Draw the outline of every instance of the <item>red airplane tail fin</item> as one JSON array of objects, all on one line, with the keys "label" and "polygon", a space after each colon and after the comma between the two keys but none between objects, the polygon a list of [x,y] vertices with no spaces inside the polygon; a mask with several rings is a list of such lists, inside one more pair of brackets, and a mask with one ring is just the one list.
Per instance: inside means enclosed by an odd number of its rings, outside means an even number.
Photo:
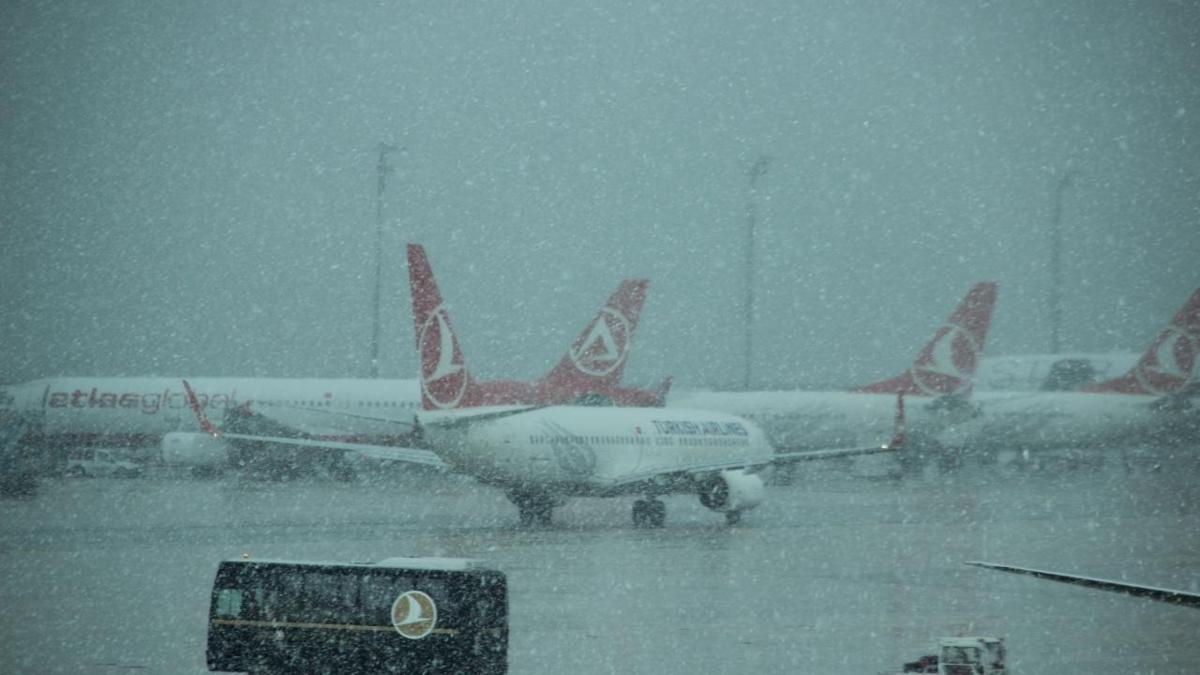
[{"label": "red airplane tail fin", "polygon": [[423,247],[419,245],[408,244],[408,265],[417,352],[420,359],[420,376],[422,396],[422,409],[427,410],[441,410],[459,407],[471,383],[460,346]]},{"label": "red airplane tail fin", "polygon": [[1159,334],[1132,369],[1122,376],[1086,387],[1086,392],[1135,394],[1161,396],[1183,391],[1194,379],[1197,358],[1200,353],[1200,289],[1196,289],[1166,327]]},{"label": "red airplane tail fin", "polygon": [[997,293],[996,282],[980,282],[970,290],[947,320],[926,344],[910,368],[902,374],[887,380],[859,387],[851,391],[863,393],[886,393],[936,396],[957,393],[969,392],[978,362],[984,348]]},{"label": "red airplane tail fin", "polygon": [[628,279],[623,281],[604,306],[578,336],[558,364],[541,379],[540,386],[552,391],[573,394],[579,394],[615,388],[620,382],[645,298],[649,281],[645,279]]}]

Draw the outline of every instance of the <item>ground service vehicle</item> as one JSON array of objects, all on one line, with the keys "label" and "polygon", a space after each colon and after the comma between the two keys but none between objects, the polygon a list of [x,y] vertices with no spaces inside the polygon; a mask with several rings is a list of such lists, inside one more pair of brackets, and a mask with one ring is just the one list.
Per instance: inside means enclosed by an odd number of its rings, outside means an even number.
[{"label": "ground service vehicle", "polygon": [[940,675],[1005,675],[1007,672],[1005,664],[1005,651],[1003,638],[983,637],[949,637],[938,640],[936,654],[926,655],[913,662],[904,664],[903,673],[936,673]]},{"label": "ground service vehicle", "polygon": [[69,476],[75,476],[129,478],[140,477],[143,473],[142,467],[136,463],[123,459],[112,450],[103,448],[89,448],[72,451],[68,457],[65,473]]},{"label": "ground service vehicle", "polygon": [[391,558],[375,563],[302,562],[274,560],[229,560],[220,562],[212,589],[207,648],[208,670],[260,673],[505,673],[507,668],[507,596],[505,575],[475,560],[443,558]]}]

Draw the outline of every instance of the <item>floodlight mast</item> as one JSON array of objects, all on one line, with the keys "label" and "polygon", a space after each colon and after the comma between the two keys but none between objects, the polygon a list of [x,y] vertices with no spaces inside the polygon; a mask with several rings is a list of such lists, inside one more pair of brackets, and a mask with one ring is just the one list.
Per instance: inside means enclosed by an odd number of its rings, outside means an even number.
[{"label": "floodlight mast", "polygon": [[391,144],[380,142],[378,146],[376,218],[375,265],[375,277],[373,293],[373,327],[371,349],[371,379],[379,378],[379,349],[381,310],[381,292],[383,221],[383,197],[386,185],[386,177],[395,171],[395,167],[386,162],[389,153],[400,152],[403,148]]},{"label": "floodlight mast", "polygon": [[1061,335],[1062,313],[1061,301],[1063,277],[1062,270],[1062,249],[1063,245],[1061,227],[1064,194],[1067,189],[1072,187],[1076,171],[1068,169],[1060,177],[1055,186],[1054,202],[1051,222],[1049,307],[1050,317],[1050,353],[1055,354],[1061,353]]},{"label": "floodlight mast", "polygon": [[752,373],[754,310],[754,257],[756,241],[757,211],[756,197],[757,193],[757,182],[767,171],[771,158],[765,155],[760,155],[748,171],[749,182],[746,205],[746,237],[744,267],[745,278],[744,321],[744,368],[742,390],[749,391],[752,383]]}]

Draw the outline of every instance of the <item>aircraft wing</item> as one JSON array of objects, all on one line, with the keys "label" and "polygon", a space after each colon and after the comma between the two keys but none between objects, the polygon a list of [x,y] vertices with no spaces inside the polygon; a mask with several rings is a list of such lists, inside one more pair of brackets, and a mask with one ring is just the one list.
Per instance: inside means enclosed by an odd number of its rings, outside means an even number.
[{"label": "aircraft wing", "polygon": [[1165,589],[1137,584],[1021,567],[1009,565],[976,561],[969,561],[965,563],[974,566],[1018,574],[1090,588],[1120,593],[1136,597],[1141,597],[1163,602],[1200,609],[1200,594],[1184,591]]},{"label": "aircraft wing", "polygon": [[784,465],[808,461],[821,460],[894,452],[901,450],[906,440],[906,422],[904,398],[904,393],[899,393],[897,397],[893,437],[889,443],[870,447],[792,451],[776,452],[771,464]]},{"label": "aircraft wing", "polygon": [[264,443],[271,443],[340,451],[351,451],[376,459],[395,461],[421,465],[444,469],[448,468],[444,461],[431,451],[422,449],[328,440],[315,438],[305,438],[229,433],[219,433],[218,437],[231,440]]},{"label": "aircraft wing", "polygon": [[881,446],[860,448],[833,449],[787,452],[778,452],[774,457],[772,463],[776,465],[784,465],[808,461],[832,459],[900,451],[899,445],[886,444]]},{"label": "aircraft wing", "polygon": [[[235,441],[277,444],[344,452],[351,451],[374,458],[422,465],[446,469],[447,465],[432,451],[398,445],[384,445],[348,440],[335,440],[308,435],[297,431],[269,417],[246,411],[232,410],[235,425],[242,424],[249,418],[262,430],[253,433],[225,432],[219,429],[209,421],[189,383],[184,379],[183,385],[188,401],[203,431],[215,437]],[[414,438],[420,430],[409,424],[411,430],[410,438]],[[395,421],[384,418],[370,418],[386,421]]]}]

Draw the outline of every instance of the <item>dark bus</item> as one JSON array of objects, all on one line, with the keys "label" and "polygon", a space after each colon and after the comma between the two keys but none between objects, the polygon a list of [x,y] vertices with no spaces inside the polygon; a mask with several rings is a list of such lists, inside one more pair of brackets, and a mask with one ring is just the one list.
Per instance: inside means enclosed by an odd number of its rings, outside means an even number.
[{"label": "dark bus", "polygon": [[342,563],[265,560],[228,560],[219,564],[212,591],[207,646],[208,670],[259,673],[502,673],[507,669],[507,596],[505,575],[474,560],[438,558],[393,558],[374,563]]}]

